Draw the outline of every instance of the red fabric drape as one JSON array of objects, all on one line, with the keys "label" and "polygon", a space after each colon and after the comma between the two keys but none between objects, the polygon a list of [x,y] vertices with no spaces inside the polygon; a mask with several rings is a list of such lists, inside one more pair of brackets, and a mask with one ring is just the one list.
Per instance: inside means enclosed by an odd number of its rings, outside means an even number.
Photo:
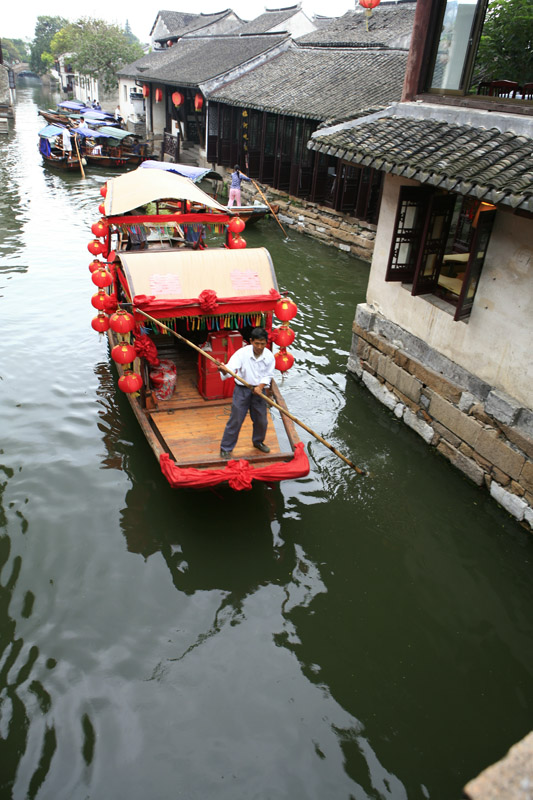
[{"label": "red fabric drape", "polygon": [[310,469],[309,462],[302,441],[295,446],[294,458],[289,462],[279,462],[275,464],[255,468],[245,459],[227,461],[227,466],[220,469],[179,468],[166,452],[160,456],[160,463],[161,469],[172,488],[208,488],[227,481],[233,490],[251,490],[253,481],[274,482],[289,479],[294,479],[306,476]]},{"label": "red fabric drape", "polygon": [[[155,317],[185,316],[198,315],[206,312],[202,306],[200,298],[196,299],[167,299],[144,295],[136,295],[133,299],[133,305]],[[217,304],[210,303],[211,307],[208,313],[217,314],[267,312],[273,310],[276,302],[281,298],[277,290],[271,289],[269,295],[258,295],[254,296],[217,298]],[[246,312],[241,308],[246,305]]]}]

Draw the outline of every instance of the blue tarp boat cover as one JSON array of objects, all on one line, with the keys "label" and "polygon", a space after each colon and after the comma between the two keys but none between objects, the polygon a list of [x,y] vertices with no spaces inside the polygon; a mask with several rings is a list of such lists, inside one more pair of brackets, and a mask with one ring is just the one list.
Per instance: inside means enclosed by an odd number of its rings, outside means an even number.
[{"label": "blue tarp boat cover", "polygon": [[76,111],[77,112],[80,108],[84,107],[84,103],[77,101],[64,101],[57,104],[59,108],[64,108],[70,110]]},{"label": "blue tarp boat cover", "polygon": [[191,179],[195,184],[206,178],[211,178],[217,180],[223,180],[222,176],[218,173],[208,168],[202,168],[176,163],[154,161],[152,160],[147,160],[141,163],[141,168],[154,169],[159,169],[175,173]]},{"label": "blue tarp boat cover", "polygon": [[85,124],[77,127],[72,130],[77,133],[86,138],[90,137],[95,138],[113,138],[111,133],[107,132],[104,130],[94,130]]},{"label": "blue tarp boat cover", "polygon": [[50,124],[41,129],[38,134],[41,138],[51,139],[57,136],[62,134],[65,129],[65,127],[53,124]]}]

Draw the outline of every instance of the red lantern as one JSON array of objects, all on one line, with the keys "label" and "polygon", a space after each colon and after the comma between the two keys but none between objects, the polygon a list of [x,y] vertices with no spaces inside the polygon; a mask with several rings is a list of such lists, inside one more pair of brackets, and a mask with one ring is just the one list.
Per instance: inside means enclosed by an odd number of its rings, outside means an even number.
[{"label": "red lantern", "polygon": [[102,238],[106,236],[108,231],[108,226],[104,220],[100,220],[91,226],[91,230],[95,237],[99,237]]},{"label": "red lantern", "polygon": [[275,307],[274,312],[277,318],[283,322],[286,322],[294,318],[297,313],[297,305],[287,298],[279,300]]},{"label": "red lantern", "polygon": [[283,373],[284,372],[291,368],[294,362],[294,356],[286,351],[285,348],[281,348],[275,356],[275,365],[276,369]]},{"label": "red lantern", "polygon": [[100,288],[105,288],[111,285],[113,279],[111,273],[106,269],[102,266],[103,267],[92,272],[91,278],[94,284]]},{"label": "red lantern", "polygon": [[114,361],[122,365],[132,363],[136,357],[136,350],[132,345],[125,343],[121,343],[112,348],[111,355]]},{"label": "red lantern", "polygon": [[161,88],[156,88],[155,93],[155,101],[156,103],[160,103],[161,102],[163,97],[163,93]]},{"label": "red lantern", "polygon": [[98,207],[98,209],[99,213],[103,216],[105,216],[105,207],[104,203],[100,203]]},{"label": "red lantern", "polygon": [[139,391],[143,384],[141,376],[137,373],[128,370],[118,379],[118,385],[121,390],[126,393],[134,393]]},{"label": "red lantern", "polygon": [[382,0],[359,0],[359,4],[364,8],[368,10],[372,10],[374,8],[378,6],[381,1]]},{"label": "red lantern", "polygon": [[184,102],[184,96],[181,92],[177,91],[172,94],[171,98],[173,103],[176,108],[179,108]]},{"label": "red lantern", "polygon": [[101,186],[100,191],[101,196],[105,198],[107,194],[107,183],[105,183]]},{"label": "red lantern", "polygon": [[89,265],[89,269],[92,274],[94,271],[103,267],[103,263],[97,259],[94,259]]},{"label": "red lantern", "polygon": [[202,110],[204,99],[203,101],[203,97],[201,93],[196,93],[194,100],[194,107],[197,112]]},{"label": "red lantern", "polygon": [[174,42],[171,40],[167,40],[167,47],[172,47],[172,46]]},{"label": "red lantern", "polygon": [[245,228],[245,222],[239,217],[234,217],[230,222],[228,226],[229,231],[236,234],[240,234]]},{"label": "red lantern", "polygon": [[91,303],[93,307],[100,311],[104,311],[106,307],[106,301],[107,295],[103,289],[101,289],[91,297]]},{"label": "red lantern", "polygon": [[289,346],[292,344],[295,338],[295,333],[292,329],[287,326],[282,326],[272,330],[272,341],[276,344],[282,348]]},{"label": "red lantern", "polygon": [[132,331],[135,325],[135,321],[133,315],[126,311],[120,309],[110,317],[110,326],[113,331],[120,334],[125,334]]},{"label": "red lantern", "polygon": [[106,332],[109,328],[109,320],[105,313],[99,313],[97,317],[93,318],[91,325],[94,330],[100,333]]},{"label": "red lantern", "polygon": [[142,88],[142,94],[144,98],[145,98],[149,97],[150,93],[150,89],[149,85],[144,84]]},{"label": "red lantern", "polygon": [[245,249],[247,245],[246,240],[239,236],[233,236],[229,241],[229,245],[230,249]]},{"label": "red lantern", "polygon": [[105,245],[97,239],[93,239],[88,245],[88,250],[92,255],[96,256],[104,252],[105,249]]}]

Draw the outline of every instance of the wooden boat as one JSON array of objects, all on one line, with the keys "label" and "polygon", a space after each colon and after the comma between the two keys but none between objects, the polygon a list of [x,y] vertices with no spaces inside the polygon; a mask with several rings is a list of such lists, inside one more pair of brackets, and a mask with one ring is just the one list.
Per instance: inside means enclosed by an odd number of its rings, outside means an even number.
[{"label": "wooden boat", "polygon": [[38,147],[44,162],[47,166],[64,171],[81,171],[81,167],[80,160],[74,150],[70,151],[65,151],[62,146],[61,141],[65,127],[61,127],[56,125],[48,125],[39,132],[39,143]]},{"label": "wooden boat", "polygon": [[[158,169],[171,172],[190,178],[193,182],[197,183],[208,179],[222,182],[223,178],[221,174],[208,168],[201,168],[183,164],[150,160],[146,160],[141,166],[146,169]],[[247,225],[253,224],[268,215],[273,210],[275,214],[280,209],[278,205],[269,206],[257,203],[250,206],[231,207]]]},{"label": "wooden boat", "polygon": [[[116,305],[129,310],[133,331],[121,334],[120,327],[129,316],[122,311],[111,315],[108,333],[114,359],[135,359],[118,367],[120,388],[138,388],[126,396],[164,475],[173,487],[204,488],[227,482],[232,489],[250,489],[254,481],[274,482],[307,475],[310,464],[291,420],[283,415],[275,424],[270,421],[265,442],[270,448],[268,455],[252,447],[250,419],[245,421],[233,457],[229,462],[220,458],[220,442],[231,407],[232,379],[221,382],[216,366],[170,332],[176,332],[223,362],[247,340],[252,328],[261,323],[270,332],[280,295],[271,258],[266,248],[232,249],[225,247],[194,249],[187,240],[187,228],[202,226],[226,227],[232,220],[231,212],[187,179],[169,173],[139,169],[108,182],[105,200],[105,241],[103,247],[112,282],[95,305],[103,310],[93,322],[95,329],[106,330],[106,316]],[[171,228],[177,234],[146,249],[132,249],[129,232],[141,226],[148,231]],[[159,211],[164,203],[178,213],[148,214],[141,207],[156,203]],[[273,382],[273,400],[285,408],[278,386]],[[133,344],[134,350],[125,351],[121,343]],[[155,358],[161,361],[158,369],[154,364]]]}]

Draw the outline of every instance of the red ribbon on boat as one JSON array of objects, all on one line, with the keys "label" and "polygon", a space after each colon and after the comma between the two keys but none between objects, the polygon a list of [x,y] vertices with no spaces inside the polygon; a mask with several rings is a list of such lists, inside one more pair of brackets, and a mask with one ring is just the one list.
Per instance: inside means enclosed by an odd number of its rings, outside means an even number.
[{"label": "red ribbon on boat", "polygon": [[227,481],[233,490],[251,490],[253,480],[265,482],[275,482],[288,479],[295,479],[306,476],[310,469],[309,462],[302,441],[296,444],[293,460],[254,468],[245,460],[230,460],[224,468],[214,469],[180,468],[167,453],[161,454],[160,459],[161,470],[172,488],[208,488]]},{"label": "red ribbon on boat", "polygon": [[157,354],[157,348],[155,344],[147,334],[141,334],[136,336],[134,343],[135,350],[138,357],[144,357],[150,365],[157,366],[159,365],[160,361]]},{"label": "red ribbon on boat", "polygon": [[207,289],[201,292],[198,298],[199,305],[201,310],[205,313],[209,313],[213,312],[216,308],[218,304],[218,299],[215,291]]},{"label": "red ribbon on boat", "polygon": [[[153,295],[146,295],[140,294],[133,297],[133,305],[154,316],[158,315],[162,318],[173,316],[181,316],[194,315],[200,313],[207,313],[201,305],[200,298],[194,299],[187,299],[157,298]],[[245,313],[263,312],[272,311],[281,294],[272,288],[268,294],[248,296],[216,298],[220,314],[233,312],[242,313],[242,305],[247,307]]]},{"label": "red ribbon on boat", "polygon": [[104,303],[104,309],[105,313],[111,314],[116,311],[118,307],[117,297],[116,293],[111,295],[106,295]]}]

